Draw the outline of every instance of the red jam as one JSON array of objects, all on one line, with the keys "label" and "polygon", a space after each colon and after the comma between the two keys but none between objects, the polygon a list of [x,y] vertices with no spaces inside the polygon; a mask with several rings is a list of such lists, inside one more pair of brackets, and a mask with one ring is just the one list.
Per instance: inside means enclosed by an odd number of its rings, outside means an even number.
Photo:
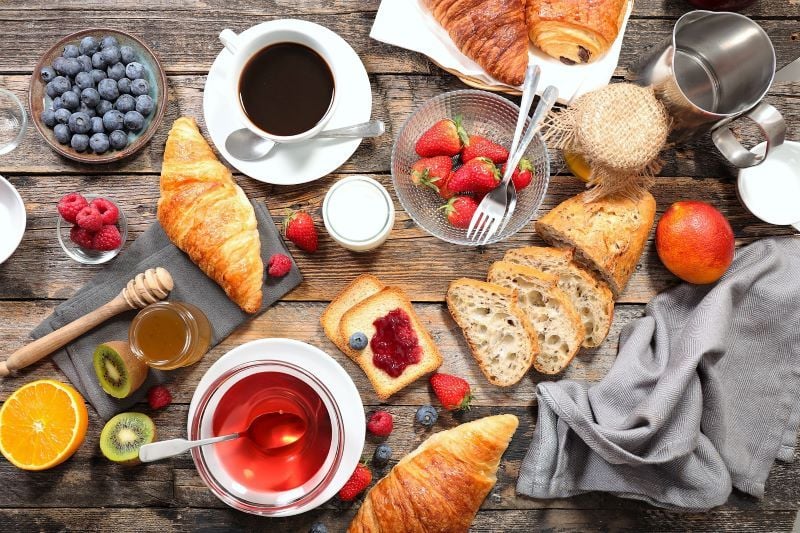
[{"label": "red jam", "polygon": [[407,366],[418,363],[421,359],[422,351],[408,314],[403,309],[399,308],[391,311],[385,316],[374,321],[376,332],[369,343],[373,353],[373,364],[384,371],[390,376],[395,378],[401,375]]}]

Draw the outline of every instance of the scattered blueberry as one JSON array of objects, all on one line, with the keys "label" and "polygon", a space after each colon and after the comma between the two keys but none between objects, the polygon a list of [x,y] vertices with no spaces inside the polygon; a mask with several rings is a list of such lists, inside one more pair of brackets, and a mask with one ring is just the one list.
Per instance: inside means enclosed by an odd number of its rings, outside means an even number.
[{"label": "scattered blueberry", "polygon": [[104,36],[101,41],[100,46],[101,49],[103,49],[114,46],[118,46],[118,42],[116,38],[112,36]]},{"label": "scattered blueberry", "polygon": [[141,63],[137,62],[130,62],[125,67],[125,74],[129,79],[133,80],[143,78],[144,74],[144,67]]},{"label": "scattered blueberry", "polygon": [[87,114],[90,118],[93,118],[97,116],[97,114],[94,108],[92,107],[87,106],[85,103],[81,102],[80,107],[79,105],[78,112],[79,112]]},{"label": "scattered blueberry", "polygon": [[83,72],[88,72],[92,70],[93,65],[90,57],[86,55],[82,55],[75,59],[80,63],[82,73]]},{"label": "scattered blueberry", "polygon": [[110,143],[112,148],[119,150],[124,149],[128,143],[128,139],[127,135],[124,131],[120,130],[115,130],[110,133],[109,138]]},{"label": "scattered blueberry", "polygon": [[75,84],[81,89],[94,88],[95,82],[92,76],[89,72],[79,72],[75,77]]},{"label": "scattered blueberry", "polygon": [[103,123],[106,131],[122,130],[124,126],[124,116],[119,110],[112,109],[103,115]]},{"label": "scattered blueberry", "polygon": [[313,523],[309,531],[309,533],[328,533],[328,530],[326,526],[321,522],[317,522]]},{"label": "scattered blueberry", "polygon": [[101,99],[99,103],[96,105],[95,110],[97,114],[101,119],[107,112],[113,109],[113,105],[109,100]]},{"label": "scattered blueberry", "polygon": [[349,343],[350,347],[354,350],[361,350],[365,349],[368,343],[368,340],[365,334],[361,332],[356,332],[351,335],[349,339]]},{"label": "scattered blueberry", "polygon": [[373,464],[377,466],[381,466],[386,465],[391,458],[392,454],[391,447],[387,444],[383,443],[376,447],[373,456]]},{"label": "scattered blueberry", "polygon": [[100,52],[96,52],[91,56],[92,62],[92,66],[96,69],[106,69],[107,65]]},{"label": "scattered blueberry", "polygon": [[89,145],[94,152],[100,154],[104,153],[110,149],[110,143],[107,134],[100,132],[102,133],[94,133],[89,140]]},{"label": "scattered blueberry", "polygon": [[76,58],[65,58],[63,69],[66,76],[74,77],[77,73],[82,71],[82,67]]},{"label": "scattered blueberry", "polygon": [[81,54],[89,55],[93,54],[99,50],[100,44],[94,36],[86,36],[80,41],[79,48]]},{"label": "scattered blueberry", "polygon": [[124,77],[117,81],[118,89],[121,94],[130,94],[131,90],[130,91],[131,85],[131,81],[128,77]]},{"label": "scattered blueberry", "polygon": [[67,109],[61,108],[56,110],[54,114],[56,119],[56,122],[60,124],[66,125],[72,113]]},{"label": "scattered blueberry", "polygon": [[97,90],[91,87],[84,89],[81,93],[81,101],[89,107],[94,108],[98,105],[101,100],[100,94]]},{"label": "scattered blueberry", "polygon": [[62,123],[54,125],[54,135],[57,141],[62,144],[66,144],[70,143],[72,135],[67,125]]},{"label": "scattered blueberry", "polygon": [[79,96],[75,93],[71,91],[67,91],[61,96],[62,100],[62,104],[63,108],[73,111],[77,110],[80,104],[80,100]]},{"label": "scattered blueberry", "polygon": [[119,80],[125,78],[125,66],[121,62],[117,62],[107,68],[108,77],[114,80]]},{"label": "scattered blueberry", "polygon": [[134,132],[138,132],[142,130],[144,126],[144,118],[141,113],[134,110],[125,113],[124,118],[124,126],[130,131]]},{"label": "scattered blueberry", "polygon": [[87,150],[89,146],[89,137],[85,134],[76,134],[71,137],[70,144],[73,149],[79,152],[83,152]]},{"label": "scattered blueberry", "polygon": [[128,94],[121,94],[116,101],[114,105],[115,109],[123,113],[126,113],[130,111],[134,111],[136,107],[136,101],[132,95]]},{"label": "scattered blueberry", "polygon": [[135,110],[142,114],[144,117],[149,116],[153,112],[154,108],[154,102],[152,98],[148,95],[141,95],[136,98],[136,103]]},{"label": "scattered blueberry", "polygon": [[65,46],[62,56],[66,58],[77,58],[81,53],[77,45],[69,44]]},{"label": "scattered blueberry", "polygon": [[109,47],[105,47],[101,50],[101,54],[104,61],[108,64],[112,65],[120,62],[121,56],[118,46],[111,46]]},{"label": "scattered blueberry", "polygon": [[97,84],[103,79],[107,78],[107,73],[103,70],[98,69],[94,69],[90,71],[90,74],[92,78],[94,83]]},{"label": "scattered blueberry", "polygon": [[92,130],[91,128],[92,133],[105,133],[105,129],[103,124],[102,117],[98,116],[91,117]]},{"label": "scattered blueberry", "polygon": [[92,127],[91,118],[86,113],[76,112],[71,115],[67,125],[73,133],[84,134],[90,132]]},{"label": "scattered blueberry", "polygon": [[149,93],[149,85],[147,81],[141,78],[131,81],[131,95],[137,96]]},{"label": "scattered blueberry", "polygon": [[53,80],[57,75],[53,67],[49,66],[45,66],[40,71],[40,76],[43,81],[47,83]]},{"label": "scattered blueberry", "polygon": [[53,62],[52,67],[57,73],[62,74],[64,73],[63,69],[65,58],[61,56],[58,56]]},{"label": "scattered blueberry", "polygon": [[114,79],[107,78],[99,82],[97,89],[99,93],[102,98],[107,100],[114,101],[119,96],[119,92],[118,88],[117,83]]},{"label": "scattered blueberry", "polygon": [[136,61],[136,54],[134,50],[131,46],[124,45],[120,47],[121,62],[126,65],[135,61]]},{"label": "scattered blueberry", "polygon": [[51,128],[56,125],[55,112],[53,109],[47,109],[42,112],[41,117],[42,122],[46,125]]},{"label": "scattered blueberry", "polygon": [[438,418],[438,414],[436,410],[432,405],[426,405],[419,408],[416,413],[416,421],[423,426],[428,428],[433,426],[436,422]]}]

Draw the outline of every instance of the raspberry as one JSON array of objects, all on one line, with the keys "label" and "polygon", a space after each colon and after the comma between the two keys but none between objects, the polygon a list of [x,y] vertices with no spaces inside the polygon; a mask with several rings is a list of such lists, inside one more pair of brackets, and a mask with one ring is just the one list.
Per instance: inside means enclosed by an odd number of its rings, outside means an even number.
[{"label": "raspberry", "polygon": [[80,227],[93,232],[99,231],[103,226],[102,217],[96,208],[90,205],[89,204],[77,213],[75,221]]},{"label": "raspberry", "polygon": [[93,239],[94,233],[87,230],[75,224],[70,231],[70,238],[72,242],[79,246],[83,248],[89,249],[93,249]]},{"label": "raspberry", "polygon": [[91,201],[90,206],[94,207],[100,213],[103,224],[107,225],[116,224],[119,216],[119,208],[112,202],[104,198],[96,198]]},{"label": "raspberry", "polygon": [[268,261],[268,275],[274,277],[282,277],[289,273],[292,267],[292,263],[290,258],[283,254],[273,254]]},{"label": "raspberry", "polygon": [[160,384],[149,389],[147,396],[149,405],[151,409],[156,410],[166,407],[172,403],[172,397],[170,391],[165,387]]},{"label": "raspberry", "polygon": [[94,236],[92,242],[93,248],[100,251],[107,251],[114,250],[120,247],[122,243],[121,235],[118,229],[115,225],[104,225]]},{"label": "raspberry", "polygon": [[367,424],[367,430],[379,437],[386,437],[390,435],[393,429],[393,418],[391,414],[386,411],[376,411],[371,415]]},{"label": "raspberry", "polygon": [[68,222],[75,224],[77,213],[87,206],[88,204],[87,200],[81,195],[78,192],[68,194],[61,198],[57,206],[58,211],[62,218]]}]

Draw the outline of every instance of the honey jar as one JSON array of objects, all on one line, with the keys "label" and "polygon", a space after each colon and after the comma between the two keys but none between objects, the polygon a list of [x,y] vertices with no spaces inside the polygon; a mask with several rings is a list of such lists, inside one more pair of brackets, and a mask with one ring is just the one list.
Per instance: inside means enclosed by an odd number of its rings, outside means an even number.
[{"label": "honey jar", "polygon": [[208,319],[198,307],[184,302],[162,301],[150,305],[141,310],[132,321],[129,332],[129,342],[133,354],[150,367],[161,370],[171,370],[191,365],[199,361],[209,348],[211,339],[211,328]]}]

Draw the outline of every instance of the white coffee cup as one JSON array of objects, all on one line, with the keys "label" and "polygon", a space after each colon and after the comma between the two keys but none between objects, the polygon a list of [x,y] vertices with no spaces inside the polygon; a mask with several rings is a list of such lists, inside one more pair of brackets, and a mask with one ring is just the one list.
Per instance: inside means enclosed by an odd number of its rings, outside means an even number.
[{"label": "white coffee cup", "polygon": [[[340,86],[331,52],[314,34],[316,25],[304,21],[291,19],[280,19],[256,26],[239,35],[227,28],[219,34],[219,40],[233,56],[230,65],[230,78],[228,84],[228,93],[225,97],[236,102],[234,108],[242,125],[258,136],[280,143],[300,142],[315,136],[323,129],[334,113],[339,92],[336,88]],[[254,55],[265,48],[278,43],[295,43],[303,45],[318,53],[330,67],[334,82],[334,89],[331,102],[325,115],[310,129],[298,134],[287,136],[275,135],[260,128],[249,119],[242,105],[239,94],[239,84],[243,70]]]},{"label": "white coffee cup", "polygon": [[[752,214],[767,223],[778,225],[789,225],[800,231],[800,143],[786,140],[781,146],[771,149],[768,155],[760,165],[739,170],[737,184],[737,192],[742,203]],[[763,155],[765,151],[765,143],[761,143],[751,150],[757,155]]]}]

